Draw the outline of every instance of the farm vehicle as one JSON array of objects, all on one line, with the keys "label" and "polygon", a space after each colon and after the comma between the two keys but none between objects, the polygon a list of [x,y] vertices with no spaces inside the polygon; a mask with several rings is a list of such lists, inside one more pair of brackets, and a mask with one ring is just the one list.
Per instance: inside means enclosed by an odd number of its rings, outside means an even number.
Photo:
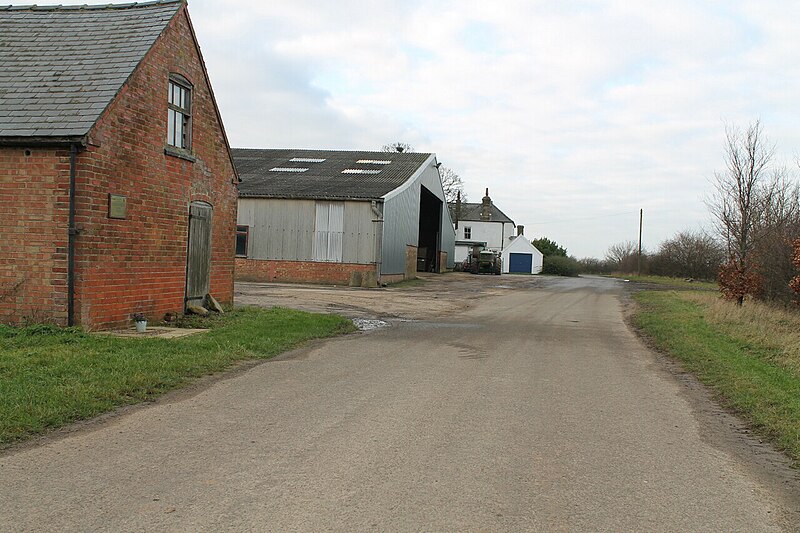
[{"label": "farm vehicle", "polygon": [[493,251],[484,249],[479,246],[475,246],[465,262],[463,270],[476,274],[491,274],[500,275],[502,267],[500,254]]}]

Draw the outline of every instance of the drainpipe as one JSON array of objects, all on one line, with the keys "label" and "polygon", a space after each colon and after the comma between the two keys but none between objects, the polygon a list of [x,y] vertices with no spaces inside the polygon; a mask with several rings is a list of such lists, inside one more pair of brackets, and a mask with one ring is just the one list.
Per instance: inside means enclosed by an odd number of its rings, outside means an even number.
[{"label": "drainpipe", "polygon": [[375,218],[373,221],[376,225],[375,234],[375,248],[376,270],[376,280],[379,286],[381,283],[382,255],[382,234],[384,218],[383,217],[383,213],[378,207],[378,202],[372,199],[371,204],[371,208]]},{"label": "drainpipe", "polygon": [[75,242],[77,234],[77,230],[75,226],[75,195],[77,144],[73,143],[70,146],[70,165],[69,188],[68,240],[67,290],[67,302],[68,326],[75,326],[74,310],[75,274]]}]

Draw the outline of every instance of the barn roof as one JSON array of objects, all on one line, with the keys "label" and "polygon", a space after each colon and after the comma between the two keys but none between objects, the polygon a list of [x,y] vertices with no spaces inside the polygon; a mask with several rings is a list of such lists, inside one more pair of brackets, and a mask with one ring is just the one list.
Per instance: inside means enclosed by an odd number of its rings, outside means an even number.
[{"label": "barn roof", "polygon": [[183,4],[183,0],[164,0],[156,2],[94,6],[0,6],[0,139],[33,138],[48,140],[79,138],[86,135]]},{"label": "barn roof", "polygon": [[232,149],[234,160],[241,181],[239,188],[239,197],[338,199],[379,199],[408,181],[433,154],[416,153],[282,149]]},{"label": "barn roof", "polygon": [[[481,203],[471,203],[461,202],[461,208],[460,215],[458,218],[459,221],[483,221],[481,217],[482,205]],[[510,218],[492,203],[490,213],[490,222],[515,223]],[[455,204],[449,204],[451,215],[455,221]]]}]

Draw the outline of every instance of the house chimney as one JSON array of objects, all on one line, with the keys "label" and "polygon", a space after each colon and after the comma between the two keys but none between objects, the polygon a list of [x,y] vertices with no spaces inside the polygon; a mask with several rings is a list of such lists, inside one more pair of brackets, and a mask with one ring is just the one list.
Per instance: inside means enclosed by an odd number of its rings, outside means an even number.
[{"label": "house chimney", "polygon": [[457,231],[458,225],[460,216],[461,208],[461,192],[457,190],[457,197],[455,205],[454,219],[454,226]]},{"label": "house chimney", "polygon": [[488,188],[486,188],[486,193],[482,200],[482,205],[480,217],[482,221],[491,221],[491,206],[492,204],[491,199],[489,196]]},{"label": "house chimney", "polygon": [[522,225],[518,225],[517,228],[517,235],[520,236],[524,235],[524,226]]}]

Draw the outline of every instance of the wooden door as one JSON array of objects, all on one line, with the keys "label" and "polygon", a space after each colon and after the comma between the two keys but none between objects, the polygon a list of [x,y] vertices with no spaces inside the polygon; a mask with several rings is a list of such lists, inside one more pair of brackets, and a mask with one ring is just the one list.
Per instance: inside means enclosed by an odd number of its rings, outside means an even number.
[{"label": "wooden door", "polygon": [[205,305],[205,295],[209,293],[210,285],[212,216],[213,210],[211,205],[204,202],[192,202],[190,206],[189,221],[189,235],[187,259],[186,294],[185,298],[186,306],[193,305]]}]

